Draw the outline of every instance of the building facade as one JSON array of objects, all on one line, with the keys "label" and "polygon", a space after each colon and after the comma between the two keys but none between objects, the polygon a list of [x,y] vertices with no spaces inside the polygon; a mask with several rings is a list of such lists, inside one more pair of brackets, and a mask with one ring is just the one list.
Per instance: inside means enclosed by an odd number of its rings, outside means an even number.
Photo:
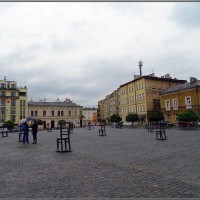
[{"label": "building facade", "polygon": [[83,120],[83,124],[88,125],[89,122],[92,122],[96,124],[97,122],[97,108],[88,108],[86,107],[82,109],[82,113],[84,117]]},{"label": "building facade", "polygon": [[200,81],[194,78],[190,78],[190,82],[188,83],[178,85],[174,86],[171,87],[161,93],[161,110],[164,114],[165,120],[176,124],[178,115],[182,112],[189,109],[197,113],[197,114],[200,118]]},{"label": "building facade", "polygon": [[24,117],[28,116],[28,90],[26,86],[24,87],[19,87],[17,86],[17,82],[13,81],[7,81],[5,77],[4,80],[0,80],[0,125],[2,126],[6,121],[10,120],[16,124],[17,125],[21,119],[26,118]]},{"label": "building facade", "polygon": [[[140,119],[141,118],[146,116],[148,112],[153,111],[160,110],[160,92],[161,92],[170,87],[174,85],[181,84],[186,82],[186,80],[182,80],[172,79],[168,74],[162,77],[155,77],[154,74],[151,74],[147,76],[137,76],[136,79],[135,79],[120,86],[118,90],[117,100],[115,101],[119,104],[116,106],[118,109],[118,113],[124,122],[126,121],[126,116],[131,113],[135,113],[139,115]],[[104,100],[104,116],[100,117],[105,119],[110,118],[111,114],[111,113],[108,109],[109,105],[109,101],[107,100],[111,98],[111,95],[107,95],[105,99]]]},{"label": "building facade", "polygon": [[67,122],[72,122],[76,127],[80,127],[80,117],[82,110],[82,106],[80,106],[74,103],[71,100],[67,99],[65,101],[61,102],[62,101],[50,102],[42,101],[38,102],[30,101],[28,103],[29,116],[36,117],[44,122],[43,123],[43,127],[44,129],[49,128],[55,128],[59,126],[59,122],[60,120],[64,120]]}]

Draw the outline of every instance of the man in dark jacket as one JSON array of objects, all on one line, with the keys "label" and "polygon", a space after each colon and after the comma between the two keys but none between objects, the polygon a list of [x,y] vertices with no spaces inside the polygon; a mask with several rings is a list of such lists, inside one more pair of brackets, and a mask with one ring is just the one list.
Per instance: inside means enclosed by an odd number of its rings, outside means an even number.
[{"label": "man in dark jacket", "polygon": [[37,134],[38,126],[36,121],[35,120],[32,126],[33,142],[32,144],[36,144],[37,142]]},{"label": "man in dark jacket", "polygon": [[21,127],[23,131],[23,142],[25,145],[25,142],[29,143],[29,136],[28,138],[29,134],[29,127],[27,122],[25,122],[21,125],[23,126]]}]

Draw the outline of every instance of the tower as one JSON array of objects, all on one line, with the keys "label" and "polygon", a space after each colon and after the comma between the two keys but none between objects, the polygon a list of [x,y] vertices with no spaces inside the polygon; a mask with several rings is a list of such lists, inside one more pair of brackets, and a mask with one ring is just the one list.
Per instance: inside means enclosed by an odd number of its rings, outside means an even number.
[{"label": "tower", "polygon": [[143,65],[143,62],[141,61],[139,61],[139,64],[140,76],[142,76],[142,69],[141,69]]}]

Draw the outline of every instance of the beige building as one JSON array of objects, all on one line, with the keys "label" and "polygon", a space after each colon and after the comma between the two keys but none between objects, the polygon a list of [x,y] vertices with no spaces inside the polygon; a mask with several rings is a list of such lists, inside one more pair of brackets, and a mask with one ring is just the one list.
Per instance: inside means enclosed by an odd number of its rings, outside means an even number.
[{"label": "beige building", "polygon": [[[126,119],[126,116],[131,113],[136,113],[138,114],[140,118],[146,116],[147,112],[151,111],[160,110],[160,97],[159,93],[172,86],[186,82],[187,81],[183,80],[172,79],[168,74],[162,77],[155,77],[154,74],[151,74],[147,76],[138,76],[133,80],[124,84],[119,87],[116,101],[119,104],[115,107],[118,107],[118,112],[120,116],[125,123]],[[110,118],[111,114],[110,110],[108,110],[109,106],[109,100],[107,99],[111,99],[111,95],[107,95],[104,101],[105,101],[104,108],[104,116],[101,116],[103,119]]]},{"label": "beige building", "polygon": [[0,80],[0,125],[3,125],[3,123],[9,120],[13,121],[16,125],[18,124],[20,120],[28,116],[28,89],[25,87],[19,87],[17,86],[17,82],[13,81],[7,81],[5,76],[4,80]]},{"label": "beige building", "polygon": [[61,102],[62,101],[50,102],[43,101],[37,102],[32,101],[28,102],[28,104],[29,116],[36,117],[44,122],[43,127],[44,129],[49,128],[55,128],[59,126],[58,124],[60,120],[64,120],[68,122],[72,122],[76,127],[80,127],[80,117],[82,110],[82,106],[80,106],[72,102],[71,100],[67,99],[65,101]]},{"label": "beige building", "polygon": [[82,109],[82,113],[84,117],[83,120],[83,124],[88,125],[89,121],[90,122],[96,123],[97,121],[97,108],[88,108],[86,107]]},{"label": "beige building", "polygon": [[180,113],[186,110],[191,110],[197,113],[197,114],[200,118],[200,90],[199,86],[200,84],[200,80],[191,77],[189,82],[187,83],[174,86],[171,87],[161,93],[161,110],[164,114],[165,120],[170,122],[175,123],[177,122],[177,118]]}]

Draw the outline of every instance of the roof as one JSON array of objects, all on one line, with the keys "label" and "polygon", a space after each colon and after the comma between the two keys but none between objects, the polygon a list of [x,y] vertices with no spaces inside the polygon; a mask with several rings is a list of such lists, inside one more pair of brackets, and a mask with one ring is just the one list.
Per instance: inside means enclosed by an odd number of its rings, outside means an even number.
[{"label": "roof", "polygon": [[53,106],[68,107],[83,107],[81,106],[76,104],[70,101],[68,102],[43,102],[45,101],[41,102],[43,101],[39,102],[29,101],[28,104],[30,106]]},{"label": "roof", "polygon": [[128,82],[122,85],[119,86],[121,87],[127,85],[127,84],[135,82],[137,80],[144,78],[144,79],[148,79],[162,81],[170,82],[179,83],[186,83],[187,81],[186,80],[182,80],[169,78],[164,78],[152,76],[142,76],[138,78]]},{"label": "roof", "polygon": [[85,107],[85,108],[82,109],[84,110],[97,110],[97,108],[89,108]]},{"label": "roof", "polygon": [[160,93],[162,96],[162,94],[166,94],[180,91],[189,89],[199,87],[200,85],[200,80],[198,80],[196,81],[183,84],[179,84],[179,85],[172,86]]}]

